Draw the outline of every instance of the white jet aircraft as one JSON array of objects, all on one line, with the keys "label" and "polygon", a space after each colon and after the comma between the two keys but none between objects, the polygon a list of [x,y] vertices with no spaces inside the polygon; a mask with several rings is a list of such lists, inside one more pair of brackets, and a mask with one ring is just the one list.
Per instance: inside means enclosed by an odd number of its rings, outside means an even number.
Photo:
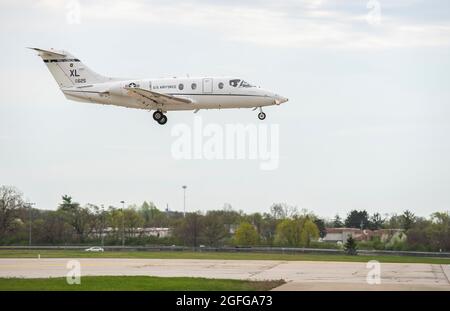
[{"label": "white jet aircraft", "polygon": [[84,102],[113,105],[154,111],[153,118],[161,125],[167,123],[167,118],[165,114],[169,111],[186,110],[193,110],[197,112],[202,109],[249,108],[259,109],[258,119],[264,120],[266,116],[262,110],[263,106],[279,105],[287,101],[288,99],[269,91],[254,86],[240,78],[232,77],[194,77],[154,79],[125,79],[111,78],[100,75],[91,70],[77,58],[65,51],[59,51],[52,49],[46,50],[38,48],[29,48],[36,51],[45,63],[67,99]]}]

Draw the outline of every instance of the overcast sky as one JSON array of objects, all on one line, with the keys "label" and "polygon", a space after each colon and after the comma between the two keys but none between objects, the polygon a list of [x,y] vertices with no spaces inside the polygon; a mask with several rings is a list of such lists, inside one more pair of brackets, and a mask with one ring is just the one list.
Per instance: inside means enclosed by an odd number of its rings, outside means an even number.
[{"label": "overcast sky", "polygon": [[[366,209],[370,212],[399,213],[407,208],[424,217],[437,210],[450,210],[450,2],[446,0],[374,1],[359,0],[259,1],[70,1],[2,0],[0,4],[0,184],[17,186],[38,208],[55,210],[62,194],[70,194],[77,202],[119,206],[119,200],[139,204],[146,200],[155,202],[159,208],[182,209],[183,199],[181,185],[187,184],[187,210],[219,209],[226,202],[247,212],[267,211],[273,202],[283,202],[313,211],[322,216],[345,215],[351,209]],[[289,102],[278,107],[265,108],[267,124],[279,124],[279,168],[271,171],[261,170],[256,160],[175,160],[171,154],[171,128],[180,123],[193,124],[193,112],[169,112],[169,122],[164,126],[157,125],[147,111],[66,101],[42,61],[27,46],[62,49],[69,51],[94,70],[108,76],[149,78],[179,75],[237,75],[289,98]],[[256,112],[249,110],[200,111],[203,122],[224,125],[228,123],[257,124]],[[79,2],[80,15],[75,14]]]}]

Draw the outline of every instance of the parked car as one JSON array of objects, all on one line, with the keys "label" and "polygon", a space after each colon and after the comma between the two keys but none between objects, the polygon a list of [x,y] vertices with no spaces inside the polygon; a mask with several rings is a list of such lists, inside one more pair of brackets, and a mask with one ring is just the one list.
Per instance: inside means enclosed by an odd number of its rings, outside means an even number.
[{"label": "parked car", "polygon": [[90,252],[104,252],[104,249],[101,247],[91,247],[86,249],[85,250],[85,251]]}]

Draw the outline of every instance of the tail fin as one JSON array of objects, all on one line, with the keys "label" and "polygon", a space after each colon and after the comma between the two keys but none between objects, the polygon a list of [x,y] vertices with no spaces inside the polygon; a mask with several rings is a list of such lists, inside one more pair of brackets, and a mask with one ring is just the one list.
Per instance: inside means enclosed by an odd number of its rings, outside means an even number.
[{"label": "tail fin", "polygon": [[39,52],[39,55],[47,66],[56,81],[60,87],[71,87],[77,85],[81,85],[99,83],[105,82],[113,80],[112,78],[105,77],[96,73],[83,64],[81,61],[66,51],[59,51],[51,49],[47,50],[36,48],[29,48]]}]

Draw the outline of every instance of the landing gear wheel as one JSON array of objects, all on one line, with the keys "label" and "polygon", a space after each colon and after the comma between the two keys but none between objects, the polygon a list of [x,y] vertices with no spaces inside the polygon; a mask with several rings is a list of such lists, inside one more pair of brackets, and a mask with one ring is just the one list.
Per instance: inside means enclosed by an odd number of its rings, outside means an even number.
[{"label": "landing gear wheel", "polygon": [[163,116],[157,121],[160,125],[162,125],[166,124],[168,119],[167,118],[165,115],[161,115]]},{"label": "landing gear wheel", "polygon": [[264,112],[260,112],[258,115],[258,117],[260,120],[264,120],[266,118],[266,114]]},{"label": "landing gear wheel", "polygon": [[154,120],[159,122],[159,120],[163,117],[163,113],[162,112],[157,110],[157,112],[156,110],[153,114],[153,118]]}]

